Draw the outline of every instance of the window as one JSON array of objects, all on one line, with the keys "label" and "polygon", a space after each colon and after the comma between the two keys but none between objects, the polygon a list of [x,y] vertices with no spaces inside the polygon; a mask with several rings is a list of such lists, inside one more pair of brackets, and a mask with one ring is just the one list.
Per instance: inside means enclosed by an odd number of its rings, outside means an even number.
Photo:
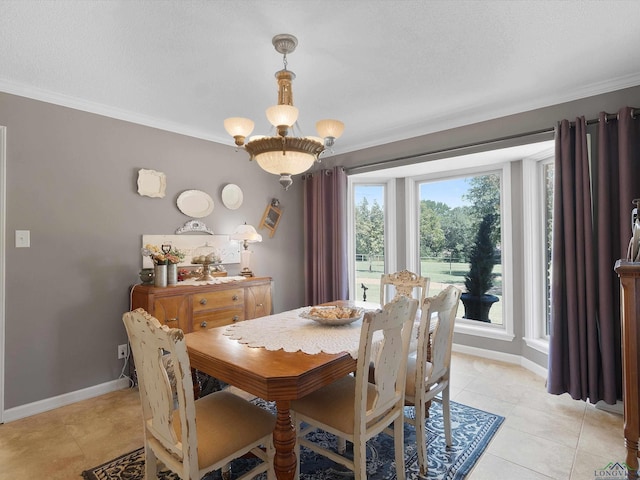
[{"label": "window", "polygon": [[[430,162],[433,172],[413,179],[407,186],[406,196],[414,207],[414,219],[410,221],[409,228],[415,225],[408,238],[410,258],[414,259],[411,267],[431,278],[430,295],[435,294],[449,282],[456,284],[465,292],[464,277],[469,271],[470,245],[475,242],[482,217],[490,211],[496,215],[496,221],[490,229],[493,245],[493,260],[492,277],[494,285],[489,293],[499,293],[498,300],[489,309],[489,321],[466,318],[463,302],[459,308],[456,323],[456,332],[508,341],[514,339],[512,288],[511,202],[504,202],[503,198],[511,198],[511,163],[498,163],[489,156],[482,162],[458,159],[460,168],[453,170],[452,159]],[[442,222],[450,223],[446,216],[461,217],[463,235],[460,239],[455,236],[462,230],[452,227],[445,235],[445,245],[450,242],[441,252],[441,261],[423,260],[420,239],[421,222],[419,218],[420,206],[423,200],[441,211]],[[461,241],[463,246],[453,246]]]},{"label": "window", "polygon": [[525,341],[527,345],[547,354],[550,326],[551,254],[554,172],[553,151],[549,149],[534,157],[523,160],[523,177],[530,180],[523,183],[525,234],[524,248],[529,254],[525,256]]},{"label": "window", "polygon": [[350,227],[350,253],[349,257],[353,262],[350,271],[350,297],[356,300],[365,300],[378,302],[380,297],[380,278],[390,265],[395,265],[395,258],[389,259],[388,252],[393,251],[390,247],[394,242],[386,234],[389,230],[389,208],[387,208],[389,192],[395,190],[386,182],[351,183]]},{"label": "window", "polygon": [[[493,285],[488,291],[500,299],[489,308],[489,322],[465,318],[464,303],[459,309],[455,329],[459,333],[509,342],[515,338],[515,330],[528,342],[535,337],[540,345],[548,344],[546,327],[548,306],[548,260],[552,209],[550,204],[553,170],[553,140],[447,157],[440,151],[424,162],[391,166],[383,170],[351,172],[349,178],[351,197],[350,211],[355,212],[355,189],[374,184],[385,191],[378,198],[385,216],[384,272],[397,271],[396,265],[429,277],[431,281],[429,295],[437,294],[443,286],[452,283],[466,291],[464,276],[469,271],[471,249],[488,206],[495,215],[495,221],[488,230],[494,242],[485,257],[492,257],[491,274]],[[350,239],[352,244],[353,271],[350,277],[352,288],[362,285],[366,267],[360,266],[356,276],[355,220],[351,219]],[[368,289],[367,300],[378,301],[378,290]],[[351,290],[351,298],[362,299],[362,291]],[[368,281],[377,283],[381,272],[377,271]],[[537,322],[535,334],[529,321],[535,318]],[[478,346],[484,343],[468,340]],[[535,299],[532,293],[535,284]]]},{"label": "window", "polygon": [[[431,279],[429,295],[436,295],[448,285],[455,285],[463,291],[478,289],[478,298],[466,298],[461,302],[457,317],[489,323],[493,325],[503,325],[502,305],[503,301],[502,287],[501,230],[501,171],[491,173],[418,182],[419,200],[419,224],[418,233],[419,255],[419,272]],[[478,234],[484,224],[487,235],[480,235],[486,245],[485,251],[480,251],[484,244],[478,242]],[[471,256],[474,248],[478,249],[476,257]],[[470,271],[472,260],[474,264]]]}]

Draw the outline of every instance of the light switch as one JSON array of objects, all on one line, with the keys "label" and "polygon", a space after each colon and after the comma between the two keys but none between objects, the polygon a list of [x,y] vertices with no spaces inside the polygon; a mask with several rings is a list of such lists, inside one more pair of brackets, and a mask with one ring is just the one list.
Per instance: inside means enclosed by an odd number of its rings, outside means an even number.
[{"label": "light switch", "polygon": [[16,248],[30,248],[30,230],[15,230],[15,240]]}]

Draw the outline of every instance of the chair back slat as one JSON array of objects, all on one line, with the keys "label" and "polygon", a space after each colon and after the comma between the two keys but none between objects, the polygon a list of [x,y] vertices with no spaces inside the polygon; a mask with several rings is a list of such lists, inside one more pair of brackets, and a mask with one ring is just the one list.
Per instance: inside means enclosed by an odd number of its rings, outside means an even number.
[{"label": "chair back slat", "polygon": [[[377,417],[385,412],[404,397],[406,374],[406,363],[412,327],[418,304],[417,300],[402,296],[384,306],[383,310],[375,312],[366,312],[363,322],[357,368],[356,401],[356,418],[362,419],[365,423]],[[369,364],[375,364],[375,399],[370,410],[367,412],[367,391]],[[373,337],[376,332],[381,332],[383,339],[377,348],[373,348]]]},{"label": "chair back slat", "polygon": [[[189,360],[182,330],[169,328],[160,324],[157,320],[142,309],[124,313],[123,319],[130,343],[136,367],[144,418],[146,433],[181,460],[186,459],[186,463],[197,462],[197,437],[195,433],[195,408]],[[180,431],[189,438],[177,438],[174,420],[181,423]]]},{"label": "chair back slat", "polygon": [[450,363],[455,320],[461,292],[458,288],[450,285],[436,296],[425,299],[422,309],[418,335],[417,364],[417,378],[425,378],[427,372],[423,371],[428,360],[426,344],[429,340],[429,332],[432,321],[437,321],[436,327],[431,335],[431,370],[428,374],[427,384],[436,381],[444,375],[448,375]]}]

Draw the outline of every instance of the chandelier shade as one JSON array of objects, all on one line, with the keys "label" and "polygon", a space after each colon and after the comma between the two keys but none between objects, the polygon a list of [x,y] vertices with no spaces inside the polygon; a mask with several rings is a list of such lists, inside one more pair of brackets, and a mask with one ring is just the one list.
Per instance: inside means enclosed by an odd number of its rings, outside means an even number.
[{"label": "chandelier shade", "polygon": [[272,42],[277,52],[283,55],[284,68],[275,74],[278,85],[278,104],[267,108],[265,113],[268,120],[277,131],[277,135],[272,136],[258,135],[250,137],[248,143],[244,142],[254,129],[254,122],[249,119],[238,117],[227,118],[224,122],[225,130],[234,138],[236,146],[243,146],[250,156],[251,161],[255,159],[260,167],[269,173],[280,175],[280,182],[286,191],[292,183],[291,176],[305,172],[316,162],[327,147],[332,147],[336,139],[340,137],[344,130],[344,123],[337,120],[319,120],[315,126],[320,137],[310,136],[293,136],[294,127],[298,131],[297,122],[299,111],[293,104],[292,82],[296,75],[287,68],[287,54],[293,52],[297,45],[296,37],[289,34],[281,34],[273,37]]},{"label": "chandelier shade", "polygon": [[342,134],[344,130],[344,123],[338,120],[324,119],[326,120],[321,120],[316,123],[316,128],[318,132],[321,137],[328,137],[339,138]]},{"label": "chandelier shade", "polygon": [[298,118],[299,112],[296,107],[289,105],[276,105],[269,107],[266,111],[266,117],[273,126],[278,128],[285,127],[290,127],[294,125]]},{"label": "chandelier shade", "polygon": [[[236,117],[233,117],[225,119],[224,124],[225,130],[236,140],[236,144],[240,145],[244,143],[245,138],[250,135],[254,128],[254,122],[248,118]],[[238,140],[240,143],[238,144]]]}]

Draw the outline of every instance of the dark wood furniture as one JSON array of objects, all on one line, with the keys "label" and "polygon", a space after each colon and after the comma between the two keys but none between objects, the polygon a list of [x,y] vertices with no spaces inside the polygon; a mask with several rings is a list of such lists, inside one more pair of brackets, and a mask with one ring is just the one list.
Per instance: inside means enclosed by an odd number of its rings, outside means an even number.
[{"label": "dark wood furniture", "polygon": [[[301,397],[354,371],[356,367],[356,361],[348,353],[311,355],[301,352],[270,351],[264,348],[253,348],[234,340],[223,334],[225,328],[215,328],[198,331],[185,335],[191,367],[201,371],[259,397],[276,402],[277,418],[273,436],[276,453],[274,462],[277,479],[291,480],[295,477],[296,461],[294,450],[296,440],[290,413],[290,401]],[[346,305],[350,302],[334,302],[340,305]]]},{"label": "dark wood furniture", "polygon": [[251,277],[247,279],[218,284],[193,286],[180,284],[163,287],[156,287],[152,285],[134,285],[132,292],[132,309],[142,308],[167,326],[181,329],[186,333],[225,325],[270,314],[272,309],[271,290],[271,277]]},{"label": "dark wood furniture", "polygon": [[627,452],[626,461],[629,479],[638,479],[638,443],[640,435],[640,418],[639,414],[640,406],[639,386],[640,378],[640,352],[638,348],[640,343],[640,263],[617,260],[615,270],[620,277],[621,293],[622,331],[623,377],[624,434]]}]

